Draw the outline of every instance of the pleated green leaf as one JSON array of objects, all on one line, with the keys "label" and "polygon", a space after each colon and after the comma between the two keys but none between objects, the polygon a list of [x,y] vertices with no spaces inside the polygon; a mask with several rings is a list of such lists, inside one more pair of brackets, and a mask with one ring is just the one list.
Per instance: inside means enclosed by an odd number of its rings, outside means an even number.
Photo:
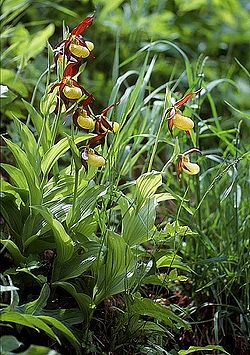
[{"label": "pleated green leaf", "polygon": [[135,270],[135,259],[128,244],[125,242],[121,236],[111,231],[108,231],[107,235],[106,248],[107,246],[106,256],[104,260],[100,260],[97,266],[97,282],[94,289],[94,300],[95,304],[99,304],[102,300],[111,296],[112,295],[117,294],[124,291],[130,287],[134,280]]},{"label": "pleated green leaf", "polygon": [[74,250],[74,246],[73,241],[69,235],[66,232],[63,226],[59,221],[54,218],[50,212],[46,207],[36,206],[37,207],[32,207],[40,213],[47,222],[51,228],[55,237],[57,258],[58,263],[62,264],[63,263],[70,259],[72,255]]},{"label": "pleated green leaf", "polygon": [[[48,150],[44,156],[42,160],[41,167],[43,174],[46,176],[61,156],[66,153],[66,151],[70,148],[68,140],[68,138],[66,137],[62,139]],[[84,134],[80,136],[75,138],[74,142],[77,144],[83,141],[88,139],[94,135],[91,134]]]},{"label": "pleated green leaf", "polygon": [[52,317],[48,316],[36,316],[45,323],[47,323],[51,326],[55,328],[63,334],[71,343],[75,348],[78,348],[80,344],[74,335],[63,323],[56,319]]},{"label": "pleated green leaf", "polygon": [[15,264],[15,265],[19,265],[21,263],[26,261],[26,259],[22,254],[20,250],[17,246],[12,240],[8,239],[0,239],[0,243],[8,250],[12,257]]},{"label": "pleated green leaf", "polygon": [[42,195],[41,191],[39,187],[39,180],[38,176],[37,176],[34,168],[31,164],[25,152],[16,144],[7,139],[4,139],[15,158],[18,166],[23,173],[26,179],[29,188],[30,198],[30,204],[33,205],[38,205],[41,203]]},{"label": "pleated green leaf", "polygon": [[4,313],[0,315],[0,321],[3,322],[14,323],[25,326],[35,329],[43,330],[46,334],[52,338],[57,340],[60,344],[60,342],[58,338],[52,329],[42,320],[35,316],[27,314],[23,314],[15,312],[11,312],[9,311],[8,313]]},{"label": "pleated green leaf", "polygon": [[188,323],[184,321],[178,316],[168,307],[159,303],[157,303],[151,299],[146,298],[144,299],[135,299],[134,303],[131,307],[131,311],[135,313],[139,314],[142,316],[148,316],[161,321],[166,325],[168,326],[172,326],[174,322],[177,327],[181,327],[188,328]]}]

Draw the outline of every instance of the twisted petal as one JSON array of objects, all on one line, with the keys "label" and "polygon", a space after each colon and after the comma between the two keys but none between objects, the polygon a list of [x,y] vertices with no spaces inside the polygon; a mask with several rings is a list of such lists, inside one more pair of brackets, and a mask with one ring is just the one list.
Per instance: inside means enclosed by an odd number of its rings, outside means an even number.
[{"label": "twisted petal", "polygon": [[77,35],[81,34],[85,31],[87,27],[91,25],[93,21],[94,15],[92,15],[87,17],[77,25],[71,32],[71,36],[73,35]]}]

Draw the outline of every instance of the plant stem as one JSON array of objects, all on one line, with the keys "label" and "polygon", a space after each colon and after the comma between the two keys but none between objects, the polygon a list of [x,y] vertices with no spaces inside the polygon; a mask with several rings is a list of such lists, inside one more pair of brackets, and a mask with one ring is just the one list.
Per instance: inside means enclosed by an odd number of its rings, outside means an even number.
[{"label": "plant stem", "polygon": [[76,203],[77,193],[78,187],[79,175],[79,171],[76,166],[76,163],[75,166],[75,172],[74,189],[73,199],[72,208],[72,218],[74,218],[75,207]]},{"label": "plant stem", "polygon": [[163,112],[160,123],[156,137],[155,142],[153,147],[153,151],[151,156],[150,159],[148,168],[148,172],[149,172],[153,169],[152,168],[153,163],[157,148],[160,135],[161,130],[165,116],[166,105],[167,101],[167,92],[168,88],[166,86],[166,91],[164,103],[163,108]]}]

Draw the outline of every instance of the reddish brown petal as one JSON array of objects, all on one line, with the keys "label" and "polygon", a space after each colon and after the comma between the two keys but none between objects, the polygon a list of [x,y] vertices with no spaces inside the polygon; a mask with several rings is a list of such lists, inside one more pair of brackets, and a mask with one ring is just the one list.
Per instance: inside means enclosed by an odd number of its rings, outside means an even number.
[{"label": "reddish brown petal", "polygon": [[68,64],[64,71],[63,76],[65,77],[69,76],[71,77],[75,76],[78,72],[79,68],[81,64],[81,61],[78,62],[74,63],[72,63]]},{"label": "reddish brown petal", "polygon": [[86,146],[81,153],[80,155],[81,157],[81,161],[83,165],[86,170],[87,172],[88,170],[88,163],[87,165],[88,157],[88,149]]},{"label": "reddish brown petal", "polygon": [[83,21],[82,21],[71,31],[71,35],[78,35],[84,32],[86,28],[92,24],[94,16],[92,16],[94,15],[86,17]]},{"label": "reddish brown petal", "polygon": [[49,92],[50,93],[52,93],[55,88],[62,85],[61,81],[60,83],[56,83],[54,84]]},{"label": "reddish brown petal", "polygon": [[172,135],[173,121],[172,117],[171,119],[168,119],[168,127],[170,131],[171,135]]},{"label": "reddish brown petal", "polygon": [[100,121],[101,120],[97,119],[95,125],[95,132],[98,134],[100,134],[102,130],[101,127]]},{"label": "reddish brown petal", "polygon": [[105,115],[111,108],[116,106],[119,105],[120,101],[119,101],[115,103],[110,105],[101,112],[101,115]]},{"label": "reddish brown petal", "polygon": [[84,108],[87,106],[94,100],[93,95],[94,94],[89,94],[89,96],[81,102],[81,107]]},{"label": "reddish brown petal", "polygon": [[188,136],[190,136],[190,132],[191,131],[187,130],[185,131]]},{"label": "reddish brown petal", "polygon": [[103,115],[101,115],[100,118],[100,124],[110,131],[113,131],[113,128],[112,127]]},{"label": "reddish brown petal", "polygon": [[178,178],[180,178],[182,163],[183,165],[183,160],[184,159],[180,158],[177,165],[177,174]]},{"label": "reddish brown petal", "polygon": [[194,94],[192,91],[191,93],[189,93],[175,103],[174,106],[177,107],[181,106],[189,100]]},{"label": "reddish brown petal", "polygon": [[94,137],[89,140],[88,145],[89,147],[93,148],[100,144],[102,142],[100,142],[107,134],[107,132],[104,132]]}]

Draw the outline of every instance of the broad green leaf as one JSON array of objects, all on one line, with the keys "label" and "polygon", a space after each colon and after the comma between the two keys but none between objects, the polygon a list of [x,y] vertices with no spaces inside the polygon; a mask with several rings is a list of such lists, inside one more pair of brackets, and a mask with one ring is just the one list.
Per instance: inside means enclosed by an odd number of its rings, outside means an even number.
[{"label": "broad green leaf", "polygon": [[189,267],[188,267],[181,261],[181,257],[180,257],[174,253],[167,253],[167,255],[162,256],[156,263],[157,268],[164,267],[178,268],[186,271],[190,271]]},{"label": "broad green leaf", "polygon": [[0,239],[0,243],[8,250],[12,257],[15,264],[16,265],[20,265],[18,264],[22,263],[26,261],[26,259],[22,254],[17,246],[12,240],[8,239]]},{"label": "broad green leaf", "polygon": [[55,28],[54,24],[49,24],[48,26],[35,34],[29,44],[29,47],[27,51],[26,52],[27,57],[27,61],[31,58],[33,58],[37,56],[45,47],[49,38],[53,35]]},{"label": "broad green leaf", "polygon": [[89,268],[93,263],[96,260],[97,256],[92,256],[86,257],[85,254],[81,255],[76,254],[69,260],[68,260],[67,264],[64,264],[60,272],[60,276],[59,277],[61,281],[63,281],[80,276],[82,273],[89,269]]},{"label": "broad green leaf", "polygon": [[178,223],[174,222],[172,223],[167,223],[165,230],[168,235],[172,237],[181,236],[187,236],[195,234],[188,226],[180,226]]},{"label": "broad green leaf", "polygon": [[200,351],[212,351],[216,350],[226,354],[229,355],[231,355],[226,351],[225,351],[223,347],[218,345],[208,345],[203,347],[197,346],[191,346],[186,350],[182,350],[178,351],[178,354],[181,355],[188,355],[188,354]]},{"label": "broad green leaf", "polygon": [[157,193],[159,194],[155,194],[155,196],[157,203],[164,201],[175,199],[170,193]]},{"label": "broad green leaf", "polygon": [[26,86],[20,78],[16,78],[16,73],[13,71],[8,69],[0,68],[0,72],[1,84],[5,85],[12,89],[15,92],[19,93],[21,96],[26,97],[27,97],[28,93]]},{"label": "broad green leaf", "polygon": [[8,271],[8,274],[13,275],[17,275],[19,273],[23,273],[30,276],[33,280],[37,282],[39,286],[42,286],[46,281],[46,277],[42,275],[40,275],[36,276],[32,271],[32,270],[40,267],[40,265],[35,267],[29,267],[31,266],[21,268],[19,267],[15,270]]},{"label": "broad green leaf", "polygon": [[31,118],[31,120],[38,134],[40,134],[42,129],[43,124],[43,120],[41,116],[40,115],[30,103],[24,100],[22,100],[23,103],[29,114]]},{"label": "broad green leaf", "polygon": [[157,303],[151,299],[140,299],[136,298],[130,309],[133,312],[142,316],[147,316],[160,320],[168,326],[172,326],[174,324],[178,327],[182,327],[187,328],[189,327],[187,322],[184,321],[179,317],[168,307],[159,303]]},{"label": "broad green leaf", "polygon": [[71,208],[69,212],[67,217],[66,222],[68,226],[74,228],[78,226],[80,222],[89,216],[93,213],[93,212],[99,197],[103,196],[106,194],[107,190],[104,186],[95,186],[97,185],[92,186],[90,185],[89,187],[85,189],[82,193],[77,199],[74,207]]},{"label": "broad green leaf", "polygon": [[110,296],[124,291],[129,288],[134,281],[135,269],[136,268],[135,259],[128,244],[127,245],[121,236],[111,231],[107,231],[107,243],[106,245],[107,249],[105,259],[100,259],[97,263],[96,271],[97,273],[97,280],[96,284],[94,288],[94,301],[96,305],[106,298],[110,297]]},{"label": "broad green leaf", "polygon": [[79,311],[79,308],[72,308],[68,309],[58,308],[54,308],[56,309],[47,310],[49,309],[44,309],[42,310],[40,315],[43,315],[52,317],[60,321],[67,326],[71,326],[77,324],[79,324],[86,320],[86,319],[81,311]]},{"label": "broad green leaf", "polygon": [[4,355],[6,351],[7,352],[10,352],[15,350],[19,348],[19,347],[24,344],[20,342],[13,336],[11,335],[2,335],[0,339],[0,353]]},{"label": "broad green leaf", "polygon": [[11,179],[18,187],[26,189],[28,188],[28,185],[24,175],[22,171],[14,166],[5,163],[1,163],[0,166],[1,167],[7,172]]},{"label": "broad green leaf", "polygon": [[42,98],[40,102],[40,112],[45,116],[46,116],[54,112],[56,107],[57,101],[57,95],[58,91],[54,89],[52,93],[47,92]]},{"label": "broad green leaf", "polygon": [[56,351],[46,347],[37,345],[32,345],[25,351],[18,354],[21,355],[62,355]]},{"label": "broad green leaf", "polygon": [[70,282],[61,281],[59,282],[54,282],[53,285],[55,286],[59,286],[61,287],[69,293],[76,301],[77,302],[80,309],[85,316],[87,318],[88,318],[91,311],[94,307],[92,303],[92,302],[91,298],[87,295],[81,292],[78,292],[75,287],[75,286],[69,283]]},{"label": "broad green leaf", "polygon": [[1,179],[0,181],[1,185],[1,192],[13,195],[15,198],[15,202],[18,208],[19,210],[21,205],[22,204],[27,204],[27,201],[29,201],[29,191],[25,189],[17,187],[12,185],[6,181]]},{"label": "broad green leaf", "polygon": [[150,198],[146,199],[145,203],[139,208],[134,204],[128,201],[124,198],[119,198],[119,206],[121,207],[122,215],[122,235],[124,239],[130,246],[134,246],[151,239],[154,228],[154,224],[156,216],[156,211],[155,211],[157,204],[155,197]]},{"label": "broad green leaf", "polygon": [[[66,153],[66,152],[69,148],[69,143],[67,137],[65,137],[47,151],[42,160],[41,167],[43,174],[46,176],[61,156]],[[83,134],[82,136],[76,137],[74,141],[77,144],[83,141],[88,139],[94,135],[91,134]]]},{"label": "broad green leaf", "polygon": [[152,172],[141,175],[136,181],[136,198],[138,202],[139,205],[143,203],[147,198],[151,197],[155,194],[157,189],[162,185],[162,176],[160,172],[152,171]]},{"label": "broad green leaf", "polygon": [[8,313],[4,313],[0,315],[0,320],[3,322],[10,322],[18,324],[29,327],[35,329],[43,330],[44,332],[52,338],[57,340],[60,343],[59,339],[49,326],[43,321],[36,316],[26,314],[22,314],[15,312],[11,312],[9,311]]},{"label": "broad green leaf", "polygon": [[11,194],[6,193],[2,192],[0,196],[1,206],[1,212],[3,216],[3,217],[10,228],[15,233],[19,236],[22,234],[23,226],[24,222],[22,216],[18,207],[15,201],[15,197]]},{"label": "broad green leaf", "polygon": [[61,332],[71,343],[75,348],[79,348],[79,342],[74,335],[63,323],[52,317],[48,316],[38,316],[38,318],[47,323],[51,326],[55,328]]},{"label": "broad green leaf", "polygon": [[24,100],[22,100],[24,105],[30,116],[32,122],[38,135],[40,136],[41,134],[41,144],[44,152],[48,151],[50,140],[51,142],[51,131],[49,125],[49,120],[44,117],[42,118],[41,116],[30,103]]},{"label": "broad green leaf", "polygon": [[78,171],[80,170],[82,166],[82,162],[81,161],[79,149],[77,147],[75,142],[74,141],[73,137],[67,135],[68,141],[71,151],[72,157],[74,161],[75,165],[75,169]]},{"label": "broad green leaf", "polygon": [[40,155],[38,154],[37,143],[35,139],[33,134],[27,126],[15,117],[13,117],[14,120],[22,143],[28,159],[30,163],[37,172],[39,175],[40,171]]},{"label": "broad green leaf", "polygon": [[35,300],[25,304],[24,307],[24,313],[27,314],[36,314],[40,313],[45,306],[46,306],[48,299],[50,295],[50,288],[48,284],[46,283],[45,283],[42,288],[39,296],[38,299]]},{"label": "broad green leaf", "polygon": [[23,173],[26,179],[27,183],[29,187],[30,197],[30,201],[31,205],[38,205],[41,203],[42,195],[41,191],[39,187],[39,180],[35,172],[34,168],[29,161],[26,154],[25,153],[18,145],[5,138],[5,141],[14,156],[16,160],[17,164]]},{"label": "broad green leaf", "polygon": [[[65,172],[58,181],[49,181],[44,187],[44,192],[43,199],[44,203],[45,203],[51,202],[60,200],[62,199],[67,197],[65,196],[73,196],[74,190],[75,177],[72,175],[67,175]],[[82,178],[80,182],[79,183],[78,189],[78,193],[81,193],[87,185],[88,181]]]},{"label": "broad green leaf", "polygon": [[32,207],[36,210],[40,212],[40,213],[50,226],[52,230],[54,235],[57,248],[57,254],[56,258],[59,263],[61,264],[65,262],[70,259],[72,255],[74,250],[74,246],[73,242],[71,238],[66,232],[63,226],[59,221],[54,218],[53,217],[51,213],[46,207],[36,206],[37,207]]}]

